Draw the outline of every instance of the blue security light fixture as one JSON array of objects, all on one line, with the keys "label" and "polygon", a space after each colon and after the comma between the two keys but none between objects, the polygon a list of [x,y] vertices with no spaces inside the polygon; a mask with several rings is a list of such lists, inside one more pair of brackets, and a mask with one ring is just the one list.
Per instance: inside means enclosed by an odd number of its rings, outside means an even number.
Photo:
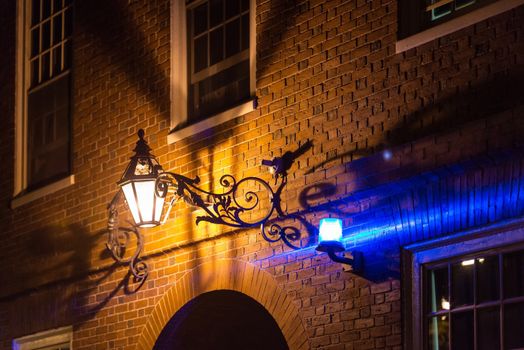
[{"label": "blue security light fixture", "polygon": [[319,227],[319,244],[317,248],[318,251],[327,252],[328,248],[333,250],[337,252],[341,252],[345,250],[342,241],[342,220],[337,218],[324,218],[320,220]]},{"label": "blue security light fixture", "polygon": [[[354,251],[352,252],[346,252],[342,240],[343,236],[342,220],[338,218],[324,218],[320,220],[319,227],[319,243],[316,250],[322,252],[326,252],[332,261],[340,263],[344,265],[344,271],[352,271],[357,272],[362,271],[363,265],[363,260],[362,253]],[[345,253],[341,256],[336,254],[344,251]]]}]

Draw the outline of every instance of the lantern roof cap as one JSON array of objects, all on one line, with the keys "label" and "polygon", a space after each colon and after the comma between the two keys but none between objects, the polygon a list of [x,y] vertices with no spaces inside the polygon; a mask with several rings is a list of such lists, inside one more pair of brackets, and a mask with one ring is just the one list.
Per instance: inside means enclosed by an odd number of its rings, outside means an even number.
[{"label": "lantern roof cap", "polygon": [[130,161],[122,177],[118,183],[119,185],[123,185],[123,184],[133,180],[143,180],[154,179],[163,171],[161,166],[158,162],[154,155],[150,153],[151,149],[144,138],[145,134],[144,129],[139,129],[137,133],[139,139],[136,143],[134,150],[135,154],[130,159]]}]

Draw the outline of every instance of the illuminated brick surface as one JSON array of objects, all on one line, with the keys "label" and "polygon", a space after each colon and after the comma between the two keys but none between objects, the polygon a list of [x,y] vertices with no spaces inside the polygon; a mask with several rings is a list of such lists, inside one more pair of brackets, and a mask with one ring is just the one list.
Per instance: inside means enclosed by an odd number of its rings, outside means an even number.
[{"label": "illuminated brick surface", "polygon": [[[341,272],[341,266],[311,248],[293,253],[281,244],[267,244],[256,230],[232,230],[194,223],[195,214],[182,204],[176,206],[167,225],[144,231],[146,242],[143,255],[151,270],[149,278],[135,293],[136,283],[125,288],[127,267],[115,265],[105,250],[106,207],[117,190],[116,183],[128,162],[138,129],[143,128],[150,146],[165,169],[192,177],[198,175],[208,189],[215,189],[221,174],[270,177],[260,160],[280,156],[310,138],[314,146],[294,163],[283,198],[289,212],[362,192],[360,200],[348,200],[344,213],[368,215],[376,188],[499,151],[509,151],[522,145],[523,126],[524,6],[515,9],[400,54],[396,54],[397,1],[257,1],[257,110],[207,131],[172,144],[167,144],[170,113],[170,1],[80,1],[76,2],[73,84],[73,169],[75,185],[12,210],[15,94],[15,2],[4,3],[0,12],[0,115],[2,175],[0,179],[0,266],[0,349],[10,349],[13,338],[65,325],[74,324],[74,349],[149,349],[165,323],[184,302],[204,291],[224,288],[242,291],[268,308],[283,331],[290,348],[357,349],[402,349],[400,263],[398,247],[376,245],[376,249],[390,250],[379,278],[369,278]],[[494,166],[492,176],[503,178],[512,171]],[[326,212],[320,212],[309,217],[315,225]],[[318,195],[320,186],[331,190]],[[523,164],[518,154],[514,163]]]}]

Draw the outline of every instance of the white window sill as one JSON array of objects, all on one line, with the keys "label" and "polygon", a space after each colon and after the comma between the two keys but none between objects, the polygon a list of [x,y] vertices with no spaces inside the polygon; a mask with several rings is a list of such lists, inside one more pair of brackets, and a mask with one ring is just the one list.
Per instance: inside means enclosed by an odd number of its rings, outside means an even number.
[{"label": "white window sill", "polygon": [[502,13],[524,4],[524,0],[500,0],[463,15],[426,30],[413,35],[401,40],[397,41],[395,50],[397,54],[421,45],[474,24],[484,20],[488,18]]},{"label": "white window sill", "polygon": [[167,136],[167,142],[170,144],[181,140],[185,138],[196,134],[210,128],[231,120],[235,118],[246,114],[255,110],[255,100],[250,100],[240,105],[205,119],[197,123],[189,125],[186,127],[179,130],[173,131]]},{"label": "white window sill", "polygon": [[55,182],[43,187],[19,196],[18,196],[11,201],[11,208],[14,209],[21,206],[55,192],[70,186],[75,183],[75,178],[73,174],[63,179]]},{"label": "white window sill", "polygon": [[73,326],[67,326],[26,336],[19,338],[13,340],[13,350],[21,350],[38,349],[49,346],[62,344],[65,343],[69,343],[71,349],[71,344],[73,332]]}]

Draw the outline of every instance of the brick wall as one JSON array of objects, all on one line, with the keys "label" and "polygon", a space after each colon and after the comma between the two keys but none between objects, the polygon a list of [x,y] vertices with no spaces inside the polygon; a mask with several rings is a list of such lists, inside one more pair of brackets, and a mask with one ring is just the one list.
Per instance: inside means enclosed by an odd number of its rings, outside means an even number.
[{"label": "brick wall", "polygon": [[[240,177],[253,175],[271,178],[260,162],[296,148],[309,138],[314,146],[294,163],[283,197],[290,212],[303,209],[305,195],[309,204],[320,203],[493,151],[519,146],[524,126],[522,119],[523,35],[523,6],[400,54],[396,54],[397,1],[257,1],[257,110],[207,132],[167,145],[170,103],[170,1],[123,1],[80,0],[76,2],[74,49],[73,168],[77,183],[71,187],[13,210],[8,208],[13,191],[14,118],[15,4],[9,4],[1,11],[0,103],[2,134],[0,157],[5,163],[0,192],[1,257],[0,294],[0,349],[9,349],[13,338],[73,323],[75,349],[149,348],[145,340],[161,330],[162,323],[154,317],[190,272],[198,277],[198,289],[188,280],[194,294],[221,286],[234,288],[220,272],[227,260],[259,272],[289,303],[289,316],[278,314],[282,309],[268,305],[292,348],[361,349],[401,349],[400,281],[396,276],[374,280],[341,271],[341,266],[310,248],[294,253],[281,244],[267,244],[256,230],[228,230],[203,224],[194,226],[194,214],[183,205],[176,206],[168,225],[147,230],[144,256],[152,272],[142,287],[126,278],[127,267],[115,265],[105,250],[106,207],[117,190],[117,182],[128,160],[139,128],[145,129],[147,140],[165,169],[192,177],[198,175],[210,190],[225,172]],[[252,287],[240,290],[263,301],[264,295],[253,292],[261,285],[253,282]],[[307,343],[291,336],[296,329],[303,329]],[[400,271],[398,253],[387,264]],[[327,194],[317,189],[320,183],[334,188]],[[379,156],[385,149],[392,153],[390,161]],[[324,212],[309,216],[315,225]],[[215,272],[220,276],[206,280],[199,277]],[[352,211],[365,210],[365,206],[356,205]],[[211,264],[207,271],[202,271],[201,264]],[[275,306],[288,305],[277,299]]]}]

